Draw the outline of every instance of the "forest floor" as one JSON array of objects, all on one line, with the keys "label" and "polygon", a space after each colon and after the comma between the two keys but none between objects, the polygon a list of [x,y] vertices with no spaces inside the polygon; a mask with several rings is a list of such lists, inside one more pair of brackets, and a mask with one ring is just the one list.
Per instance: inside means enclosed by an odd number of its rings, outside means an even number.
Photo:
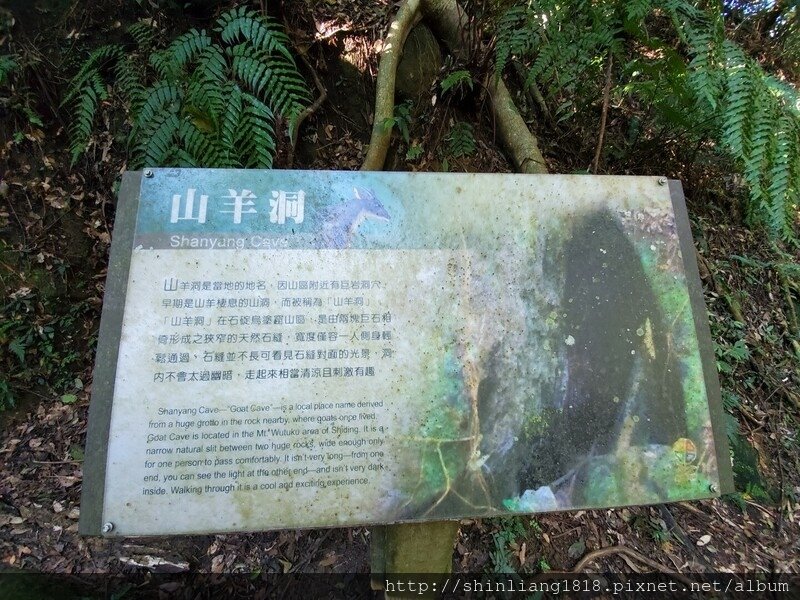
[{"label": "forest floor", "polygon": [[[113,1],[90,14],[89,4],[13,3],[15,45],[33,57],[30,103],[45,124],[22,123],[17,137],[0,140],[0,303],[4,304],[0,337],[28,340],[9,380],[16,386],[17,408],[0,414],[0,568],[70,574],[176,571],[253,574],[299,572],[363,573],[369,571],[368,528],[295,530],[248,534],[109,540],[78,535],[82,464],[96,340],[113,222],[116,183],[125,167],[125,147],[113,134],[116,116],[109,108],[87,159],[70,168],[64,123],[70,120],[54,98],[76,53],[70,46],[106,31],[112,38],[129,12],[115,13]],[[745,442],[736,459],[748,460],[738,493],[721,499],[656,506],[463,521],[453,557],[455,571],[477,573],[569,571],[592,551],[607,549],[583,568],[599,572],[648,572],[654,561],[663,572],[800,572],[800,490],[798,364],[786,326],[795,308],[783,282],[786,264],[799,259],[778,253],[742,223],[727,184],[696,166],[689,172],[655,150],[650,159],[639,157],[635,174],[657,174],[684,179],[726,404],[734,418],[733,437]],[[298,48],[303,48],[327,89],[329,98],[304,126],[294,168],[359,169],[369,137],[377,45],[388,25],[391,7],[365,1],[333,2],[291,3],[289,32]],[[482,118],[473,118],[477,153],[448,161],[450,171],[509,172],[484,109]],[[572,172],[592,154],[593,146],[543,130],[542,146],[552,172]],[[436,148],[446,119],[465,114],[464,106],[424,106],[416,110],[428,120],[411,120],[411,137]],[[431,151],[411,161],[395,149],[386,168],[398,170],[442,169],[441,156]],[[630,168],[605,165],[605,172],[626,174]]]}]

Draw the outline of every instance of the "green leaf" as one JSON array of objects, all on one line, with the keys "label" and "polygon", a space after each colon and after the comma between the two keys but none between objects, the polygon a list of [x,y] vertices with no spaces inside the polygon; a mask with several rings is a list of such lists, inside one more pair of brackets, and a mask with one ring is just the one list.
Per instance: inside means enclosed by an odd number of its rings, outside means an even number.
[{"label": "green leaf", "polygon": [[448,155],[454,158],[475,154],[476,148],[472,125],[464,122],[459,122],[454,124],[445,140],[447,143],[447,150]]},{"label": "green leaf", "polygon": [[442,92],[445,93],[454,88],[458,88],[462,85],[466,85],[471,91],[473,88],[473,81],[470,72],[465,70],[457,70],[450,74],[442,81],[441,86]]},{"label": "green leaf", "polygon": [[416,144],[412,144],[408,149],[406,153],[406,160],[415,160],[422,156],[424,152],[423,146]]},{"label": "green leaf", "polygon": [[193,29],[174,39],[165,49],[155,50],[154,27],[141,22],[128,29],[140,49],[130,52],[117,45],[106,45],[94,51],[72,79],[62,103],[72,106],[75,113],[70,126],[70,147],[73,163],[85,152],[92,135],[96,112],[111,93],[125,100],[130,125],[128,166],[135,169],[145,166],[179,166],[271,168],[276,149],[275,115],[284,117],[281,123],[291,128],[312,98],[308,86],[296,66],[289,38],[278,23],[246,7],[240,7],[221,14],[214,32]]},{"label": "green leaf", "polygon": [[61,396],[61,402],[64,404],[74,404],[77,400],[78,399],[76,395],[72,394],[65,394]]},{"label": "green leaf", "polygon": [[10,74],[18,69],[18,64],[13,55],[0,55],[0,85],[5,83],[8,79]]},{"label": "green leaf", "polygon": [[14,339],[9,344],[9,350],[15,354],[18,358],[21,364],[25,365],[25,346],[23,340],[19,339]]},{"label": "green leaf", "polygon": [[172,61],[178,68],[183,67],[192,61],[205,49],[211,46],[213,42],[204,30],[199,30],[193,29],[174,40],[167,49],[167,52],[171,54]]},{"label": "green leaf", "polygon": [[570,546],[568,550],[568,554],[571,558],[576,559],[582,556],[586,549],[585,541],[581,538],[575,542]]},{"label": "green leaf", "polygon": [[223,40],[228,44],[233,45],[245,39],[256,50],[263,50],[269,53],[277,52],[294,65],[294,59],[288,48],[290,44],[289,38],[273,20],[245,7],[245,5],[222,14],[217,22],[219,31]]},{"label": "green leaf", "polygon": [[74,445],[70,446],[69,453],[71,459],[80,462],[84,461],[85,456],[84,451],[81,445],[77,444],[72,444]]}]

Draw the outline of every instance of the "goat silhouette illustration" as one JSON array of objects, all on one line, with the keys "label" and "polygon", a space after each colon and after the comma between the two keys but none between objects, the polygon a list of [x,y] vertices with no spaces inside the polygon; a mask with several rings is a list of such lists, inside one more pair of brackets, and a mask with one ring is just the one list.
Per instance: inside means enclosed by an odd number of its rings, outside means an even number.
[{"label": "goat silhouette illustration", "polygon": [[371,190],[360,188],[353,188],[354,198],[335,204],[328,208],[323,220],[322,230],[317,246],[321,248],[330,248],[341,249],[349,247],[358,230],[359,226],[367,219],[386,221],[390,220],[390,215]]}]

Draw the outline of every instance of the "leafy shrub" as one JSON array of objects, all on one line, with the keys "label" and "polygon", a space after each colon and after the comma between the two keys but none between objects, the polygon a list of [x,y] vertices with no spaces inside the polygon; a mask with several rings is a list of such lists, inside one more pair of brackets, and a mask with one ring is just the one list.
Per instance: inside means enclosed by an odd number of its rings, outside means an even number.
[{"label": "leafy shrub", "polygon": [[108,78],[128,106],[130,166],[233,167],[271,168],[276,148],[276,123],[279,116],[291,127],[309,100],[309,91],[294,61],[287,36],[276,22],[244,7],[239,7],[225,13],[217,19],[213,34],[193,29],[180,36],[165,48],[155,49],[153,31],[148,25],[136,24],[128,30],[138,49],[131,54],[120,45],[106,45],[94,50],[71,81],[61,104],[71,106],[74,115],[70,132],[73,163],[84,153],[90,138],[98,105],[109,98]]},{"label": "leafy shrub", "polygon": [[28,61],[14,54],[0,54],[0,119],[5,122],[0,124],[0,138],[4,132],[3,124],[11,129],[6,134],[15,142],[19,142],[24,138],[26,130],[30,130],[35,127],[44,127],[41,118],[34,108],[35,104],[33,95],[25,84],[24,76]]},{"label": "leafy shrub", "polygon": [[[534,3],[518,1],[496,21],[496,76],[513,62],[526,74],[525,86],[536,86],[557,106],[556,117],[564,121],[597,101],[608,62],[612,59],[621,80],[613,91],[616,97],[632,96],[655,109],[663,122],[701,139],[709,136],[726,155],[733,159],[749,188],[748,214],[753,221],[765,224],[774,236],[794,240],[794,220],[800,200],[800,102],[796,90],[769,74],[726,35],[722,11],[713,9],[703,10],[685,0],[628,0],[620,2],[580,0],[566,4],[555,0]],[[680,50],[650,31],[662,32],[671,25],[673,37],[682,43]]]},{"label": "leafy shrub", "polygon": [[42,297],[26,287],[11,294],[0,308],[0,357],[0,411],[14,407],[20,390],[28,390],[40,386],[49,388],[57,392],[63,392],[72,388],[75,380],[75,367],[84,359],[70,334],[64,333],[76,330],[76,323],[82,319],[89,306],[85,303],[64,305]]},{"label": "leafy shrub", "polygon": [[10,79],[11,75],[18,68],[17,62],[13,55],[0,55],[0,85],[4,84]]}]

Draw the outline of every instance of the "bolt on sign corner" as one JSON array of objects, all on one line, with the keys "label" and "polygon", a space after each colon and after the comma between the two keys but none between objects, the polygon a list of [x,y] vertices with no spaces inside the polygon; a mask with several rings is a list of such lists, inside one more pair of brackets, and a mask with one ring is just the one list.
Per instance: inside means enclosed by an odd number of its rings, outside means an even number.
[{"label": "bolt on sign corner", "polygon": [[483,174],[159,169],[123,177],[103,311],[91,408],[81,518],[83,533],[128,536],[375,524],[654,503],[716,496],[730,486],[731,475],[708,327],[680,184],[650,177],[543,176]]}]

